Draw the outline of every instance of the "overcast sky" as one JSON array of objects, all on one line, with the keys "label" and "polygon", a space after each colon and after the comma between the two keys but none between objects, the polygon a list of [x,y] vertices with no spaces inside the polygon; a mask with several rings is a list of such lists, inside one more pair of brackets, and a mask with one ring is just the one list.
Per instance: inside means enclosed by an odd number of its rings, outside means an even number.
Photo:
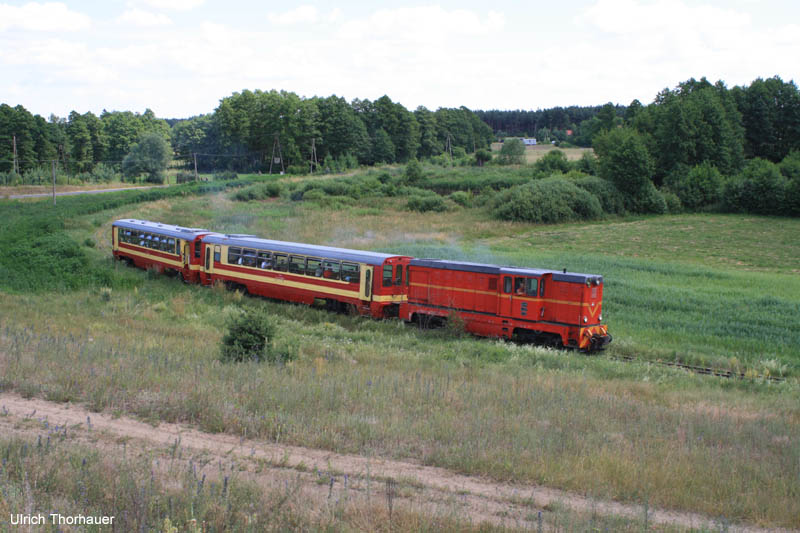
[{"label": "overcast sky", "polygon": [[213,111],[221,98],[241,89],[285,89],[306,97],[331,95],[375,99],[385,94],[410,109],[466,106],[473,109],[534,109],[563,105],[627,104],[635,98],[649,104],[658,91],[694,76],[724,81],[730,86],[746,84],[758,77],[779,76],[800,81],[800,2],[737,0],[615,0],[498,2],[469,0],[410,3],[375,1],[296,3],[250,0],[123,0],[52,2],[0,1],[0,103],[21,104],[34,114],[66,116],[70,111],[130,110],[140,112],[149,107],[160,117],[186,117]]}]

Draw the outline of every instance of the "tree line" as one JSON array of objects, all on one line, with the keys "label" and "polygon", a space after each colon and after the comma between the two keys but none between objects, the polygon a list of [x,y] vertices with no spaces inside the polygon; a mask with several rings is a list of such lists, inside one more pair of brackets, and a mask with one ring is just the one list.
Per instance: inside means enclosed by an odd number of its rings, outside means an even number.
[{"label": "tree line", "polygon": [[245,90],[222,99],[213,113],[185,119],[162,120],[149,109],[142,114],[125,111],[81,114],[73,111],[65,119],[52,115],[48,119],[32,114],[22,106],[0,105],[0,172],[7,174],[49,176],[50,161],[59,161],[59,170],[73,174],[100,175],[127,169],[134,173],[145,168],[130,158],[128,166],[122,163],[130,154],[159,152],[158,137],[168,142],[172,153],[192,168],[196,159],[199,170],[267,171],[273,162],[275,169],[300,172],[327,165],[350,166],[400,162],[444,154],[457,155],[488,147],[493,138],[491,129],[467,108],[442,108],[432,111],[420,106],[412,112],[385,96],[376,100],[356,99],[350,102],[339,96],[304,98],[292,92]]}]

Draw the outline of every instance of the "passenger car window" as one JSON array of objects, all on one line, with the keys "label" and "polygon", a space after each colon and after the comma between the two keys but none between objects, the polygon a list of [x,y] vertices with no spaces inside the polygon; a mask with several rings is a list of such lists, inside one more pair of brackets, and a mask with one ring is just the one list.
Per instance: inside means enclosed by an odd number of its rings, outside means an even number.
[{"label": "passenger car window", "polygon": [[256,266],[256,251],[252,249],[244,249],[243,252],[242,264],[245,266],[254,267]]},{"label": "passenger car window", "polygon": [[291,255],[289,263],[289,272],[299,274],[305,274],[305,257],[301,256]]},{"label": "passenger car window", "polygon": [[288,260],[286,254],[274,254],[274,269],[278,271],[287,271],[287,266]]},{"label": "passenger car window", "polygon": [[227,260],[228,264],[240,264],[242,249],[238,248],[230,247],[228,250],[228,256]]},{"label": "passenger car window", "polygon": [[310,276],[318,277],[322,277],[323,273],[322,264],[322,260],[315,258],[308,258],[306,264],[306,274]]},{"label": "passenger car window", "polygon": [[264,269],[272,269],[272,256],[270,252],[258,251],[258,259],[257,264],[259,268]]},{"label": "passenger car window", "polygon": [[360,267],[358,264],[343,262],[341,268],[342,280],[352,283],[356,283],[360,282]]},{"label": "passenger car window", "polygon": [[327,260],[323,260],[323,277],[328,279],[340,280],[340,271],[341,267],[339,261]]}]

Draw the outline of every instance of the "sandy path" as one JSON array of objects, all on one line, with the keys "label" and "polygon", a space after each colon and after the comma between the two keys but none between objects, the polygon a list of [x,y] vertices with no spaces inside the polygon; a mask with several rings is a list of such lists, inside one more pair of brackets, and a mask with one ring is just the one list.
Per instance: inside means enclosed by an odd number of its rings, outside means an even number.
[{"label": "sandy path", "polygon": [[[54,403],[39,399],[25,399],[15,394],[1,393],[0,401],[0,435],[34,435],[42,433],[43,423],[67,425],[70,438],[106,448],[121,448],[121,437],[129,451],[133,448],[169,457],[177,442],[183,452],[204,456],[208,464],[236,462],[255,481],[267,487],[282,486],[291,479],[303,496],[323,507],[335,493],[337,500],[346,489],[348,497],[365,498],[364,503],[386,503],[386,480],[392,478],[398,482],[397,504],[426,512],[450,512],[469,517],[474,523],[487,522],[509,526],[534,527],[538,511],[556,504],[581,512],[625,517],[636,520],[644,520],[642,506],[595,500],[566,491],[531,485],[515,485],[457,474],[442,468],[379,458],[339,454],[327,451],[239,438],[231,435],[204,433],[178,424],[162,423],[156,427],[125,417],[113,417],[104,413],[93,413],[78,405]],[[699,514],[650,509],[648,522],[681,527],[717,529],[714,519]],[[787,531],[735,524],[727,530],[746,532]],[[329,482],[320,483],[320,473],[325,473],[326,479],[334,477],[335,491]],[[39,424],[19,423],[24,419],[33,420]],[[343,487],[345,473],[349,486]]]}]

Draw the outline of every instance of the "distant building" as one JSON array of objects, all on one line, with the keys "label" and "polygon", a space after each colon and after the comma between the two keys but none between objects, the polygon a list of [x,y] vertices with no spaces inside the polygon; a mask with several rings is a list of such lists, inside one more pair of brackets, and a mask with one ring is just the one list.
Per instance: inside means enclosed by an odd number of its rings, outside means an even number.
[{"label": "distant building", "polygon": [[523,142],[524,145],[529,146],[537,145],[537,140],[534,138],[520,138],[519,140]]}]

